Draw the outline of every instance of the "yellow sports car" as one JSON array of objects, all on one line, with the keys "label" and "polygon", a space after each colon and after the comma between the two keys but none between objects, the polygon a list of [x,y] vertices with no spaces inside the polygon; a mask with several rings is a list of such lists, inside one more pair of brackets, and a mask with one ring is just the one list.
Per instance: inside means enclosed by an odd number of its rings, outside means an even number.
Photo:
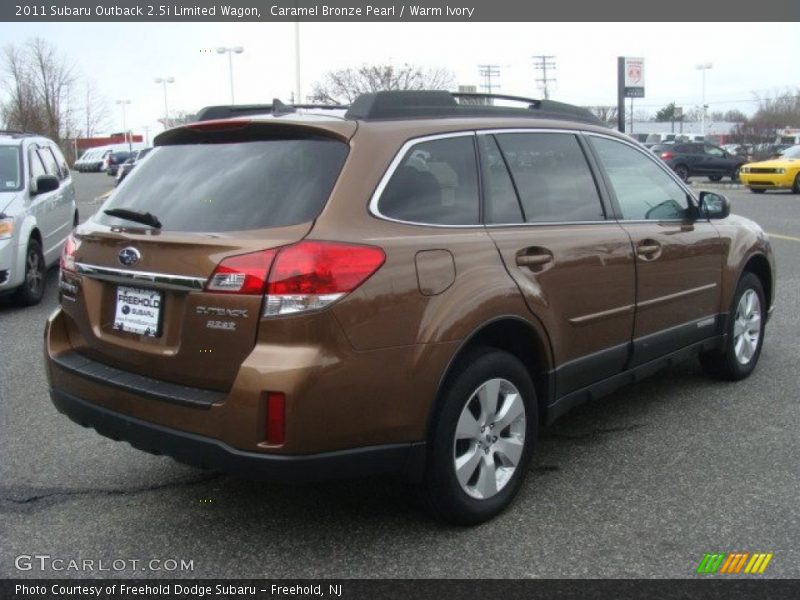
[{"label": "yellow sports car", "polygon": [[800,145],[795,145],[785,150],[779,158],[759,162],[749,163],[742,166],[739,173],[740,181],[754,193],[762,193],[768,189],[791,189],[793,193],[800,194]]}]

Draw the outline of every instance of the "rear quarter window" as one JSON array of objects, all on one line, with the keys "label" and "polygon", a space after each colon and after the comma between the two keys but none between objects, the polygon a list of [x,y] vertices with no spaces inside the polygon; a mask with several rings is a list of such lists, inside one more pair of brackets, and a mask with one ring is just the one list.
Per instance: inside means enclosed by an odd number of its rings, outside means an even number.
[{"label": "rear quarter window", "polygon": [[382,216],[407,222],[444,225],[470,225],[479,223],[479,202],[477,168],[473,134],[418,142],[407,150],[382,192],[378,202],[378,211]]},{"label": "rear quarter window", "polygon": [[[348,147],[343,141],[320,138],[280,139],[240,142],[174,145],[158,146],[121,184],[104,209],[119,208],[152,213],[160,220],[164,231],[216,232],[258,229],[292,225],[308,222],[316,218],[326,202],[348,154]],[[131,223],[101,214],[98,218],[101,223],[118,226]]]}]

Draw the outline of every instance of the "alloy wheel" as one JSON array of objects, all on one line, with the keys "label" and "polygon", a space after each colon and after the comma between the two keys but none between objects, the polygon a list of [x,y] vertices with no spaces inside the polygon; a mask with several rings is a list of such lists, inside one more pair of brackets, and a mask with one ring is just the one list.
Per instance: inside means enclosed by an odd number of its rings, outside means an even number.
[{"label": "alloy wheel", "polygon": [[507,379],[495,378],[482,383],[466,401],[457,424],[453,449],[453,458],[456,477],[463,491],[473,498],[484,500],[493,497],[503,489],[513,476],[522,458],[526,433],[526,415],[524,402],[518,389]]},{"label": "alloy wheel", "polygon": [[25,284],[33,297],[38,296],[41,290],[43,279],[43,272],[41,260],[39,254],[35,249],[30,249],[26,261]]},{"label": "alloy wheel", "polygon": [[736,357],[740,364],[745,365],[751,361],[757,349],[761,333],[761,308],[758,294],[752,289],[747,289],[741,297],[736,310],[733,333],[734,339],[734,350]]}]

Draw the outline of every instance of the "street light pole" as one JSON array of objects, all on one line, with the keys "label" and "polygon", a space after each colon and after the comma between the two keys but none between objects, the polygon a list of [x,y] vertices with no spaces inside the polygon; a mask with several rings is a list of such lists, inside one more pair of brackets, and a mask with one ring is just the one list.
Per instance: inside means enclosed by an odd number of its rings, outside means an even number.
[{"label": "street light pole", "polygon": [[154,79],[155,83],[163,85],[164,103],[164,128],[167,129],[169,128],[169,116],[167,96],[167,83],[174,83],[175,81],[174,77],[171,76],[166,78],[158,77]]},{"label": "street light pole", "polygon": [[244,48],[240,46],[235,46],[233,47],[218,47],[216,50],[218,54],[228,54],[229,64],[229,77],[230,87],[231,105],[235,104],[234,95],[234,85],[233,68],[232,57],[233,53],[240,54],[244,52]]},{"label": "street light pole", "polygon": [[705,137],[706,103],[705,94],[705,87],[706,71],[712,68],[712,63],[707,62],[705,63],[701,63],[696,66],[697,69],[701,71],[702,77],[702,91],[701,134],[705,140]]},{"label": "street light pole", "polygon": [[121,106],[122,110],[123,132],[125,142],[127,142],[129,147],[129,152],[133,151],[132,150],[132,141],[128,135],[126,123],[126,115],[125,106],[131,104],[131,100],[128,99],[124,100],[117,100],[116,104]]},{"label": "street light pole", "polygon": [[295,90],[296,98],[295,102],[299,104],[303,104],[301,82],[301,68],[300,45],[300,25],[299,20],[294,22],[295,60]]}]

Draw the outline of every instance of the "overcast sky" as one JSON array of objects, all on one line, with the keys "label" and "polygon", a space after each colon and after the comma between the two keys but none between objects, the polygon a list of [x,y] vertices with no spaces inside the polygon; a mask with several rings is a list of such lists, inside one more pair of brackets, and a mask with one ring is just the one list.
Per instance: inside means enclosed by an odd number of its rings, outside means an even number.
[{"label": "overcast sky", "polygon": [[[413,64],[451,69],[458,84],[479,85],[478,64],[499,64],[501,93],[541,97],[530,55],[555,55],[557,64],[551,98],[580,105],[616,103],[616,57],[621,55],[645,57],[646,97],[634,104],[652,113],[672,100],[688,109],[701,104],[701,73],[695,68],[698,62],[713,62],[713,68],[707,72],[706,96],[710,111],[737,108],[751,114],[754,108],[753,93],[770,94],[800,85],[800,23],[704,23],[598,23],[424,23],[301,23],[301,69],[304,95],[328,70],[374,63]],[[278,96],[287,102],[294,87],[294,25],[290,23],[147,24],[0,23],[0,44],[20,44],[37,35],[47,39],[75,64],[81,76],[92,79],[111,106],[110,130],[122,130],[120,107],[114,101],[129,98],[128,126],[139,132],[148,125],[152,134],[162,129],[157,122],[164,112],[162,87],[153,82],[154,77],[172,76],[177,80],[168,87],[169,108],[193,112],[205,105],[230,103],[227,57],[212,52],[219,45],[241,45],[245,53],[233,56],[236,103],[265,103]]]}]

